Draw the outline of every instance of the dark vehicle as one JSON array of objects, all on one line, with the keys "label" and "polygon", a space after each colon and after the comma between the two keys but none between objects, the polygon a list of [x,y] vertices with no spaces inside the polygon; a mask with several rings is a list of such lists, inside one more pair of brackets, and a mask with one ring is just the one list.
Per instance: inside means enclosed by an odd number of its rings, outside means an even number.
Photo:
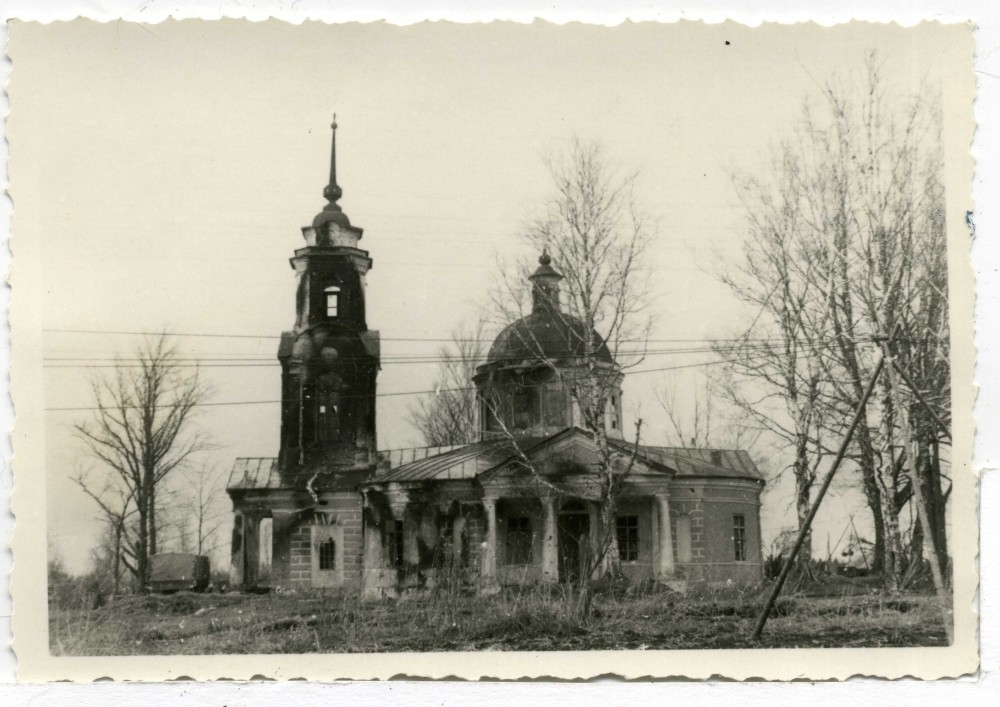
[{"label": "dark vehicle", "polygon": [[207,556],[184,553],[163,553],[153,556],[150,586],[151,591],[164,593],[180,591],[189,591],[202,592],[209,586],[210,578],[210,564]]}]

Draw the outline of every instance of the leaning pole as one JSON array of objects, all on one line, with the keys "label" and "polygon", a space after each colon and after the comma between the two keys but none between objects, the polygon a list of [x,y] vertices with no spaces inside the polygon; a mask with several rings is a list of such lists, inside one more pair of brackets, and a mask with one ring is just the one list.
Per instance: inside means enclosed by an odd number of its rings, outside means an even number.
[{"label": "leaning pole", "polygon": [[861,399],[858,404],[849,427],[842,441],[830,470],[821,486],[816,499],[800,529],[798,536],[767,601],[759,614],[751,639],[753,641],[759,640],[768,618],[794,564],[795,559],[807,536],[815,516],[840,464],[845,456],[854,432],[857,427],[878,379],[885,366],[884,353],[880,358]]}]

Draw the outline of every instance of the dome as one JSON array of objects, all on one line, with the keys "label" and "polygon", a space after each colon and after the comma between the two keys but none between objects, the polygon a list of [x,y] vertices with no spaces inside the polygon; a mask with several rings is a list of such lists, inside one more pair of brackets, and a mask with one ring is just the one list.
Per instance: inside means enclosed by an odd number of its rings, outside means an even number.
[{"label": "dome", "polygon": [[[507,326],[495,339],[488,354],[486,366],[504,361],[513,362],[540,358],[559,359],[586,356],[586,325],[579,319],[558,311],[545,309],[535,312]],[[613,360],[607,345],[599,334],[592,332],[598,360],[611,364]]]}]

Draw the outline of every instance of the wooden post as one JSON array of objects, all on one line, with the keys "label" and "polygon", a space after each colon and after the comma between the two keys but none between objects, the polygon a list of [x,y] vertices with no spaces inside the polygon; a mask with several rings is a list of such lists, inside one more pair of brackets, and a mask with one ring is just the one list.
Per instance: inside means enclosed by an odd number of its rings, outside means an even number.
[{"label": "wooden post", "polygon": [[802,546],[817,512],[838,468],[846,454],[850,441],[863,413],[877,381],[885,366],[885,357],[883,353],[858,405],[849,427],[842,441],[832,466],[819,490],[816,500],[803,523],[791,552],[786,560],[776,583],[757,620],[751,639],[753,641],[759,640],[765,624],[782,589],[797,555]]}]

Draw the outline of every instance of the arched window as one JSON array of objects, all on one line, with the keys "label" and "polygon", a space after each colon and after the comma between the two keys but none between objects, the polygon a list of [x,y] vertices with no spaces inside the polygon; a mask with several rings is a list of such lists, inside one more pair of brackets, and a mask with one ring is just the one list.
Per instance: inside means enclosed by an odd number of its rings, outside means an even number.
[{"label": "arched window", "polygon": [[336,570],[336,545],[332,538],[322,542],[319,546],[319,570]]},{"label": "arched window", "polygon": [[326,300],[326,316],[329,318],[336,318],[339,316],[340,296],[340,287],[336,286],[329,286],[324,289]]}]

